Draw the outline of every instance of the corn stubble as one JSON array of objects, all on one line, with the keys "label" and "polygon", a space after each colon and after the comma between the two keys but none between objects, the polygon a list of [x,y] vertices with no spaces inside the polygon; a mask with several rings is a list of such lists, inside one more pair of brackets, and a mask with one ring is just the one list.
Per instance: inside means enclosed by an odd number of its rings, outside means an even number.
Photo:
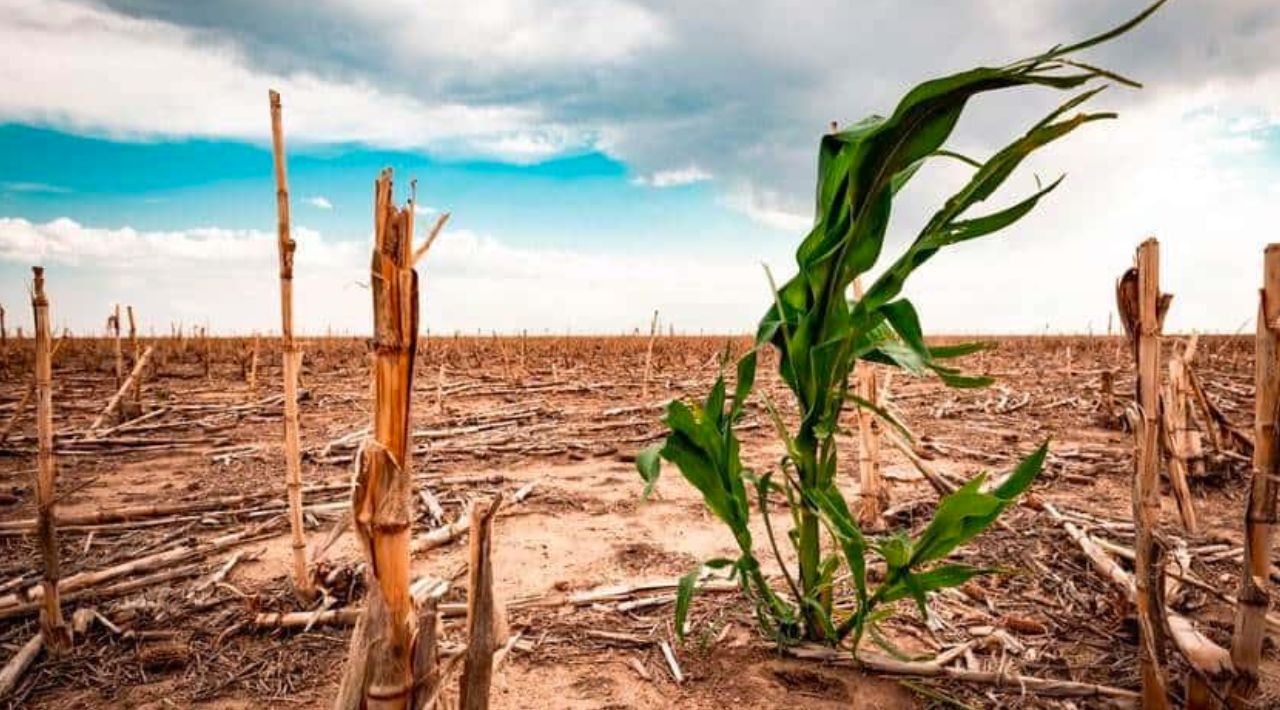
[{"label": "corn stubble", "polygon": [[419,322],[418,276],[413,267],[413,204],[398,208],[393,201],[391,171],[384,171],[375,184],[375,242],[371,266],[371,289],[373,298],[372,383],[374,402],[371,437],[365,441],[357,457],[352,497],[353,527],[367,557],[370,580],[364,615],[353,634],[350,656],[336,707],[406,708],[414,688],[413,652],[418,639],[418,626],[410,590],[411,440],[410,407]]}]

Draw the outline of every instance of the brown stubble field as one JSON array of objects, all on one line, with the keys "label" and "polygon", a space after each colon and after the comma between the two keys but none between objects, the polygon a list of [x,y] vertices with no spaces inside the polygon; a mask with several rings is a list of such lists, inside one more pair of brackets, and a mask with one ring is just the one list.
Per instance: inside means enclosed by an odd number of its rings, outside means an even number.
[{"label": "brown stubble field", "polygon": [[[661,336],[654,343],[648,398],[643,397],[647,337],[424,337],[414,380],[414,479],[432,490],[445,516],[437,521],[426,504],[416,507],[414,575],[466,581],[466,537],[428,545],[475,500],[507,493],[493,539],[497,587],[513,636],[494,681],[494,704],[502,708],[797,707],[927,707],[945,696],[977,706],[1068,707],[1065,700],[933,678],[906,680],[786,657],[757,635],[749,610],[724,582],[695,598],[687,641],[677,644],[672,626],[673,581],[702,560],[732,553],[732,541],[674,469],[667,470],[652,499],[643,501],[633,455],[665,434],[658,418],[667,399],[706,393],[725,345],[740,354],[748,338]],[[60,519],[59,537],[63,578],[171,552],[163,561],[62,593],[68,620],[78,613],[86,642],[62,659],[41,658],[7,703],[16,707],[328,707],[341,674],[349,630],[340,612],[291,628],[272,628],[268,613],[300,610],[290,590],[278,345],[263,337],[253,392],[248,386],[252,338],[146,339],[155,346],[141,397],[110,424],[147,416],[92,440],[80,436],[116,391],[113,342],[73,338],[64,343],[53,365]],[[889,630],[898,646],[923,655],[955,650],[953,666],[1137,688],[1136,629],[1124,598],[1096,574],[1077,546],[1039,504],[1049,502],[1096,537],[1130,547],[1132,438],[1101,416],[1101,373],[1113,370],[1117,401],[1133,399],[1133,360],[1122,337],[999,337],[996,349],[968,357],[964,367],[999,378],[991,389],[955,390],[896,372],[888,379],[888,400],[916,436],[915,450],[930,466],[959,481],[983,470],[1003,471],[1045,438],[1053,439],[1050,462],[1030,498],[959,555],[1007,571],[937,596],[927,623],[905,603]],[[371,414],[366,342],[355,338],[305,338],[301,419],[307,532],[312,551],[333,539],[317,568],[330,610],[357,606],[363,590],[362,556],[350,534],[331,538],[348,506],[352,458]],[[1190,482],[1202,528],[1193,538],[1182,532],[1171,495],[1164,493],[1163,529],[1171,539],[1186,538],[1192,576],[1207,585],[1178,584],[1167,601],[1219,644],[1229,647],[1233,609],[1214,592],[1233,594],[1239,581],[1246,465],[1236,456],[1211,456],[1206,473]],[[39,556],[26,521],[34,516],[35,421],[28,405],[0,450],[0,645],[6,659],[37,630],[36,615],[19,596],[39,581]],[[1194,366],[1210,399],[1240,429],[1253,427],[1253,339],[1201,336]],[[900,451],[883,448],[893,525],[908,528],[927,518],[938,496]],[[10,341],[0,361],[0,427],[9,420],[31,379],[30,341]],[[747,462],[767,471],[781,454],[757,397],[742,429]],[[92,521],[93,512],[141,506],[172,506],[140,520]],[[857,431],[848,431],[843,490],[857,496]],[[448,612],[462,599],[458,589],[444,598],[445,634],[461,634],[464,620]],[[789,397],[769,366],[761,365],[762,384],[775,402]],[[1277,697],[1275,649],[1267,649],[1263,692]],[[684,680],[677,682],[662,644],[668,644]],[[775,529],[790,526],[774,509]],[[1074,708],[1103,702],[1076,698]]]}]

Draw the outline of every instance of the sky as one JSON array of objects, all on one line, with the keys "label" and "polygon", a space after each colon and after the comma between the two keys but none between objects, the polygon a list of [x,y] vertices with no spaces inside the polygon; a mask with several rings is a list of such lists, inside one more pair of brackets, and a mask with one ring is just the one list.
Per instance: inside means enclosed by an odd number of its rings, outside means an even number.
[{"label": "sky", "polygon": [[[114,303],[133,304],[145,332],[167,333],[172,324],[199,325],[218,333],[272,332],[280,327],[268,88],[282,93],[296,254],[295,319],[304,333],[368,333],[371,316],[368,276],[373,180],[384,166],[393,167],[400,196],[416,178],[420,234],[445,210],[453,217],[423,263],[423,327],[431,332],[617,333],[645,329],[654,310],[677,332],[752,331],[770,298],[763,264],[782,280],[794,273],[794,248],[811,226],[817,143],[828,124],[888,113],[911,85],[977,65],[998,65],[1103,31],[1142,10],[1146,0],[705,1],[643,0],[473,0],[466,2],[319,0],[168,2],[161,0],[0,0],[0,299],[11,327],[30,329],[30,266],[45,265],[55,325],[97,333]],[[1117,278],[1144,237],[1161,239],[1163,289],[1175,295],[1166,329],[1232,332],[1253,327],[1264,244],[1280,238],[1280,4],[1270,0],[1173,0],[1130,34],[1081,57],[1143,82],[1142,90],[1113,85],[1091,103],[1120,117],[1089,125],[1033,157],[991,202],[1008,203],[1063,173],[1067,179],[1029,217],[998,236],[955,247],[916,272],[907,288],[928,333],[1107,332]],[[948,146],[975,156],[987,156],[1027,129],[1063,97],[1048,90],[1019,90],[972,101]],[[964,166],[944,161],[926,166],[897,200],[885,253],[894,255],[967,174]]]}]

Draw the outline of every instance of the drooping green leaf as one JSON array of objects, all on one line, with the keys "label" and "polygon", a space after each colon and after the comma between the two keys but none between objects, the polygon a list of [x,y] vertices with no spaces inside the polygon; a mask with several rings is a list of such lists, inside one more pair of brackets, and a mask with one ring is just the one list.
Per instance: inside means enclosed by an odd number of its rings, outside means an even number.
[{"label": "drooping green leaf", "polygon": [[[937,591],[944,588],[960,586],[974,577],[992,572],[993,568],[981,568],[960,564],[943,564],[926,571],[912,574],[911,579],[918,590],[925,592]],[[909,596],[912,592],[905,583],[898,581],[877,592],[883,603],[890,603]]]},{"label": "drooping green leaf", "polygon": [[660,452],[663,446],[662,444],[655,444],[640,451],[636,456],[635,462],[638,471],[645,483],[643,498],[647,499],[651,494],[653,489],[656,484],[661,472]]},{"label": "drooping green leaf", "polygon": [[1012,474],[994,491],[994,495],[1003,500],[1012,500],[1026,491],[1042,469],[1048,452],[1048,441],[1046,441],[1030,455],[1022,460],[1015,468]]},{"label": "drooping green leaf", "polygon": [[1047,451],[1047,444],[1043,444],[1016,468],[1014,474],[992,493],[982,493],[981,488],[986,476],[980,474],[953,493],[943,498],[931,521],[916,541],[910,566],[914,567],[945,557],[957,547],[979,534],[993,523],[1001,511],[1028,487],[1040,471]]},{"label": "drooping green leaf", "polygon": [[685,626],[691,601],[694,593],[696,583],[702,567],[699,567],[680,577],[678,581],[675,608],[675,629],[678,640],[684,641]]},{"label": "drooping green leaf", "polygon": [[933,346],[929,348],[933,360],[953,359],[966,356],[994,348],[994,343],[984,342],[970,342],[953,345],[943,346]]}]

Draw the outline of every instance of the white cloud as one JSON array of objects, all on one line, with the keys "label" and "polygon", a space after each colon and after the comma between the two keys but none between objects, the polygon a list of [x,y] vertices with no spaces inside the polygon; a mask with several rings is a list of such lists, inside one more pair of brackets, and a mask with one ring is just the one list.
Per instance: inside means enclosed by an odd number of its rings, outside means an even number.
[{"label": "white cloud", "polygon": [[385,44],[395,47],[401,61],[437,62],[443,59],[461,60],[483,65],[545,66],[558,67],[581,63],[617,62],[666,41],[666,31],[659,15],[645,7],[625,0],[474,0],[464,3],[434,3],[415,0],[390,0],[374,3],[351,0],[328,0],[324,9],[352,15],[385,38]]},{"label": "white cloud", "polygon": [[[437,333],[481,330],[615,333],[644,325],[655,307],[680,331],[748,331],[768,301],[758,255],[702,256],[622,256],[563,250],[520,248],[463,229],[444,232],[418,269],[423,276],[423,327]],[[21,269],[33,264],[46,265],[55,323],[83,331],[96,328],[104,302],[133,303],[147,328],[166,331],[170,322],[209,323],[216,332],[278,329],[276,236],[263,231],[208,228],[163,232],[88,227],[65,218],[43,223],[0,217],[0,269]],[[333,330],[363,333],[369,330],[368,240],[337,241],[300,227],[293,233],[299,244],[295,261],[295,316],[301,329],[312,334]],[[19,303],[25,298],[21,278],[0,279],[0,302]]]},{"label": "white cloud", "polygon": [[[316,22],[260,23],[269,4],[196,4],[105,0],[90,6],[59,0],[0,0],[0,121],[22,121],[127,137],[200,135],[266,141],[265,88],[284,91],[286,131],[291,141],[355,141],[532,162],[585,147],[600,147],[626,163],[641,185],[679,185],[683,164],[716,176],[721,203],[779,232],[779,249],[790,249],[812,224],[811,189],[817,137],[829,120],[851,121],[873,111],[888,112],[903,89],[922,78],[980,63],[1005,60],[1105,28],[1146,2],[1041,0],[1010,11],[1003,2],[932,3],[908,13],[895,3],[866,3],[806,12],[784,3],[745,3],[729,15],[713,4],[679,3],[648,8],[626,1],[481,0],[463,6],[402,0],[372,4],[333,0],[307,7]],[[1086,58],[1148,82],[1143,92],[1107,92],[1094,103],[1121,111],[1120,121],[1089,126],[1039,157],[1011,184],[1029,188],[1031,170],[1069,178],[1032,216],[1003,236],[961,247],[923,268],[910,290],[933,330],[1102,329],[1112,306],[1111,285],[1143,235],[1155,233],[1164,243],[1166,289],[1177,294],[1169,327],[1227,328],[1252,317],[1260,250],[1275,219],[1276,171],[1273,146],[1280,117],[1280,73],[1273,63],[1280,27],[1275,0],[1239,0],[1229,3],[1170,3],[1146,25]],[[665,272],[628,258],[516,249],[491,240],[450,231],[440,242],[473,254],[439,275],[446,296],[466,272],[483,285],[477,302],[428,300],[428,312],[461,328],[525,317],[525,327],[576,316],[594,324],[608,302],[617,317],[671,289],[671,310],[702,314],[718,329],[753,321],[759,269],[735,264],[716,271],[715,286],[735,296],[717,315],[697,304],[717,301],[712,288],[683,291],[679,279],[698,280],[671,252],[653,259]],[[1048,91],[976,101],[958,130],[957,147],[981,156],[1024,127]],[[889,256],[961,173],[954,168],[927,169],[896,205]],[[569,315],[559,302],[540,303],[542,289],[517,260],[539,265],[574,287],[548,291],[558,299],[587,288]],[[526,279],[530,294],[512,296],[506,279]],[[566,271],[569,265],[610,275],[611,281]],[[139,9],[128,15],[100,8],[113,3]],[[203,248],[194,229],[177,243]],[[637,286],[635,273],[662,287]],[[371,36],[380,52],[362,51]],[[512,302],[488,303],[492,293]]]},{"label": "white cloud", "polygon": [[[588,137],[546,119],[536,109],[492,103],[470,105],[455,101],[427,101],[376,87],[362,80],[334,81],[304,71],[285,73],[263,71],[251,66],[236,45],[159,21],[138,19],[65,0],[0,0],[0,120],[30,123],[128,137],[197,135],[266,141],[268,131],[266,89],[277,88],[283,96],[286,137],[304,141],[359,141],[393,147],[429,147],[444,154],[470,154],[528,162],[584,145]],[[430,36],[449,35],[437,26]]]},{"label": "white cloud", "polygon": [[663,188],[683,186],[713,179],[713,175],[695,165],[690,165],[686,167],[674,170],[658,171],[646,176],[642,175],[633,178],[632,183],[641,186],[657,188]]},{"label": "white cloud", "polygon": [[0,192],[23,193],[52,194],[65,194],[71,192],[68,188],[41,182],[9,181],[7,182],[0,182]]},{"label": "white cloud", "polygon": [[742,213],[752,220],[767,227],[794,235],[798,238],[812,229],[815,220],[811,214],[805,214],[792,206],[783,204],[783,199],[777,192],[747,185],[740,185],[721,200],[722,204]]},{"label": "white cloud", "polygon": [[[1232,111],[1204,111],[1205,106],[1226,106],[1228,96],[1275,96],[1280,84],[1275,76],[1235,87],[1223,85],[1194,92],[1172,92],[1122,112],[1118,120],[1087,127],[1046,150],[1008,184],[1009,196],[1030,191],[1032,171],[1051,176],[1065,169],[1067,179],[1031,215],[1005,233],[963,246],[925,266],[907,289],[920,308],[926,326],[992,332],[1086,331],[1103,332],[1114,308],[1114,281],[1132,262],[1134,249],[1142,239],[1153,235],[1161,241],[1162,288],[1175,296],[1166,325],[1168,331],[1193,329],[1231,332],[1254,317],[1263,246],[1276,237],[1266,229],[1274,220],[1276,199],[1263,188],[1276,173],[1268,157],[1250,150],[1224,151],[1238,139],[1255,140],[1260,134],[1241,134]],[[930,203],[939,204],[953,175],[923,174]]]},{"label": "white cloud", "polygon": [[305,199],[304,202],[316,208],[324,210],[332,210],[334,205],[326,198],[322,196],[313,196]]}]

